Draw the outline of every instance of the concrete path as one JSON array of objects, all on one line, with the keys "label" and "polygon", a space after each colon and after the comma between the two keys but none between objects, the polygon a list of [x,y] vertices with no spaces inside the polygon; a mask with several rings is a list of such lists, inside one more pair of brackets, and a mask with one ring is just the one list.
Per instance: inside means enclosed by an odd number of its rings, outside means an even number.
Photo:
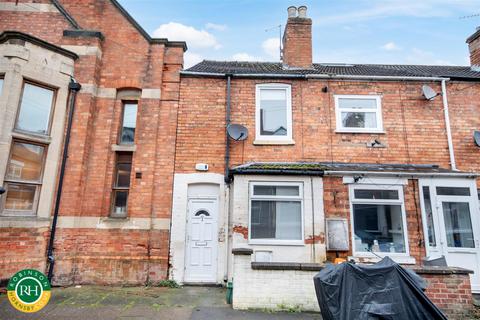
[{"label": "concrete path", "polygon": [[307,319],[322,319],[320,314],[308,313],[290,313],[250,311],[236,311],[225,303],[225,289],[209,287],[185,287],[176,289],[153,287],[113,287],[83,286],[79,288],[72,287],[66,288],[53,288],[52,297],[48,305],[42,310],[34,314],[23,314],[15,310],[10,304],[5,293],[0,294],[0,319],[66,319],[70,320],[85,319],[91,320],[96,319],[150,319],[173,320],[209,320],[224,319],[235,320],[240,319],[265,320],[276,319],[280,320]]}]

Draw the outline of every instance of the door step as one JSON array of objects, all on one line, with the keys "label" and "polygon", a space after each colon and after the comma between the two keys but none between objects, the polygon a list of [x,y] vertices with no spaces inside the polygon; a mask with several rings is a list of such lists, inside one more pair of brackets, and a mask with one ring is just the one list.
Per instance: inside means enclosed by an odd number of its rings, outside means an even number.
[{"label": "door step", "polygon": [[223,285],[218,283],[212,282],[185,282],[184,281],[183,286],[188,286],[205,287],[223,287]]}]

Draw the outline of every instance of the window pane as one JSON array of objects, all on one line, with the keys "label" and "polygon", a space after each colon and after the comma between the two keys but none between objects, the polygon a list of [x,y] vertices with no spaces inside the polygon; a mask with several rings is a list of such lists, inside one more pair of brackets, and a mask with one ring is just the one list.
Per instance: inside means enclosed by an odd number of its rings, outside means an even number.
[{"label": "window pane", "polygon": [[262,89],[260,92],[260,135],[268,135],[287,136],[287,115],[286,94],[286,90]]},{"label": "window pane", "polygon": [[372,108],[376,109],[377,107],[377,100],[375,99],[365,99],[345,98],[339,98],[338,100],[339,108],[344,108],[365,109],[372,109]]},{"label": "window pane", "polygon": [[131,163],[118,163],[117,166],[116,187],[123,188],[128,188],[130,185],[131,165]]},{"label": "window pane", "polygon": [[266,239],[289,240],[302,240],[301,227],[301,201],[256,201],[252,201],[251,222],[251,239]]},{"label": "window pane", "polygon": [[6,186],[7,191],[4,196],[6,197],[5,204],[5,209],[8,210],[32,212],[34,203],[36,190],[36,186],[32,185],[17,184],[11,183],[7,183]]},{"label": "window pane", "polygon": [[428,239],[430,247],[431,246],[436,246],[436,240],[434,226],[433,215],[431,201],[430,194],[430,190],[428,186],[424,186],[423,189],[423,198],[425,211],[428,234]]},{"label": "window pane", "polygon": [[388,200],[392,199],[397,200],[399,199],[398,190],[380,190],[374,189],[376,190],[364,189],[355,189],[354,191],[354,195],[356,199],[383,199]]},{"label": "window pane", "polygon": [[3,87],[4,79],[2,78],[0,78],[0,96],[1,96],[3,91]]},{"label": "window pane", "polygon": [[444,217],[447,241],[448,247],[454,247],[475,248],[474,239],[471,222],[469,206],[468,203],[462,202],[443,202],[442,204]]},{"label": "window pane", "polygon": [[254,188],[254,195],[268,195],[289,196],[298,196],[299,194],[299,187],[297,186],[273,186],[255,185]]},{"label": "window pane", "polygon": [[44,147],[27,143],[15,142],[12,145],[12,151],[7,170],[6,178],[9,179],[33,181],[40,181],[43,166],[44,152]]},{"label": "window pane", "polygon": [[16,128],[22,130],[42,134],[47,134],[54,93],[55,91],[27,83],[25,83],[21,103],[20,110],[17,121]]},{"label": "window pane", "polygon": [[404,238],[403,221],[401,209],[400,205],[357,204],[356,204],[353,204],[354,218],[355,248],[357,252],[368,252],[370,251],[377,252],[406,253]]},{"label": "window pane", "polygon": [[342,126],[346,128],[377,128],[376,113],[372,112],[341,112],[342,122]]},{"label": "window pane", "polygon": [[122,126],[121,135],[121,143],[126,144],[133,144],[134,140],[136,126],[137,110],[137,104],[124,104],[124,109]]},{"label": "window pane", "polygon": [[127,207],[128,191],[124,190],[118,190],[114,192],[114,196],[113,207],[112,215],[117,216],[126,216],[127,212]]},{"label": "window pane", "polygon": [[470,188],[466,187],[436,187],[437,195],[441,195],[458,196],[470,196]]}]

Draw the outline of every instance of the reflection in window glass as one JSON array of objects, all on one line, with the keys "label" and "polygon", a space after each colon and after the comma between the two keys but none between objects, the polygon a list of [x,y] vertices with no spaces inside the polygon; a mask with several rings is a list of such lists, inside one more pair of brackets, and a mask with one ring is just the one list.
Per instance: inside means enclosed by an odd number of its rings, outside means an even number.
[{"label": "reflection in window glass", "polygon": [[9,211],[13,211],[17,213],[33,214],[36,189],[35,185],[20,184],[10,183],[6,183],[6,188],[7,190],[5,195],[6,199],[4,208]]},{"label": "reflection in window glass", "polygon": [[431,246],[436,246],[436,241],[435,234],[433,217],[432,206],[430,195],[430,189],[428,186],[424,186],[423,189],[423,198],[425,211],[428,234],[428,238],[429,244]]},{"label": "reflection in window glass", "polygon": [[297,186],[279,186],[259,185],[255,185],[254,188],[254,195],[267,195],[288,196],[298,196],[299,194],[299,187]]},{"label": "reflection in window glass", "polygon": [[112,204],[112,211],[111,213],[112,217],[126,217],[127,213],[128,196],[130,184],[131,169],[132,163],[132,153],[119,153],[117,155],[115,171],[113,190],[112,197],[113,197]]},{"label": "reflection in window glass", "polygon": [[21,100],[20,109],[17,120],[16,129],[44,135],[48,133],[49,124],[54,95],[54,91],[46,88],[27,83],[25,83]]},{"label": "reflection in window glass", "polygon": [[465,202],[443,202],[442,204],[444,217],[446,234],[448,247],[469,248],[475,248],[474,239],[471,221],[469,204]]},{"label": "reflection in window glass", "polygon": [[133,144],[135,135],[136,124],[137,112],[137,104],[131,103],[124,103],[123,116],[120,144]]},{"label": "reflection in window glass", "polygon": [[286,98],[287,90],[283,89],[260,89],[260,135],[287,136],[287,96]]},{"label": "reflection in window glass", "polygon": [[355,248],[357,252],[377,252],[406,253],[406,248],[404,238],[404,234],[402,212],[400,205],[373,204],[353,204],[354,224],[354,230]]},{"label": "reflection in window glass", "polygon": [[377,190],[359,189],[355,189],[354,194],[356,199],[399,199],[398,191],[396,190]]},{"label": "reflection in window glass", "polygon": [[466,187],[436,187],[437,195],[457,196],[470,196],[470,188]]},{"label": "reflection in window glass", "polygon": [[13,142],[12,147],[11,156],[8,165],[6,179],[29,181],[40,181],[43,166],[44,152],[45,147],[21,142]]},{"label": "reflection in window glass", "polygon": [[2,78],[0,78],[0,96],[1,96],[3,91],[3,87],[4,79]]},{"label": "reflection in window glass", "polygon": [[253,200],[251,204],[251,239],[265,239],[288,240],[302,240],[301,229],[301,201],[259,201]]}]

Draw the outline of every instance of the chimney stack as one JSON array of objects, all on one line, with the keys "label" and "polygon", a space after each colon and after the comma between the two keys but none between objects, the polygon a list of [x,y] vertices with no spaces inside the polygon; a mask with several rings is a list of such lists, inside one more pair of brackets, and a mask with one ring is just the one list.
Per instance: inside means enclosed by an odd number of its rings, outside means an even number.
[{"label": "chimney stack", "polygon": [[297,7],[291,6],[287,8],[288,18],[283,37],[283,49],[282,62],[286,68],[297,69],[308,69],[312,68],[312,20],[307,17],[307,7],[303,6]]},{"label": "chimney stack", "polygon": [[476,32],[469,37],[466,41],[469,47],[470,57],[470,61],[472,68],[477,69],[480,71],[480,27],[477,27],[477,28]]}]

